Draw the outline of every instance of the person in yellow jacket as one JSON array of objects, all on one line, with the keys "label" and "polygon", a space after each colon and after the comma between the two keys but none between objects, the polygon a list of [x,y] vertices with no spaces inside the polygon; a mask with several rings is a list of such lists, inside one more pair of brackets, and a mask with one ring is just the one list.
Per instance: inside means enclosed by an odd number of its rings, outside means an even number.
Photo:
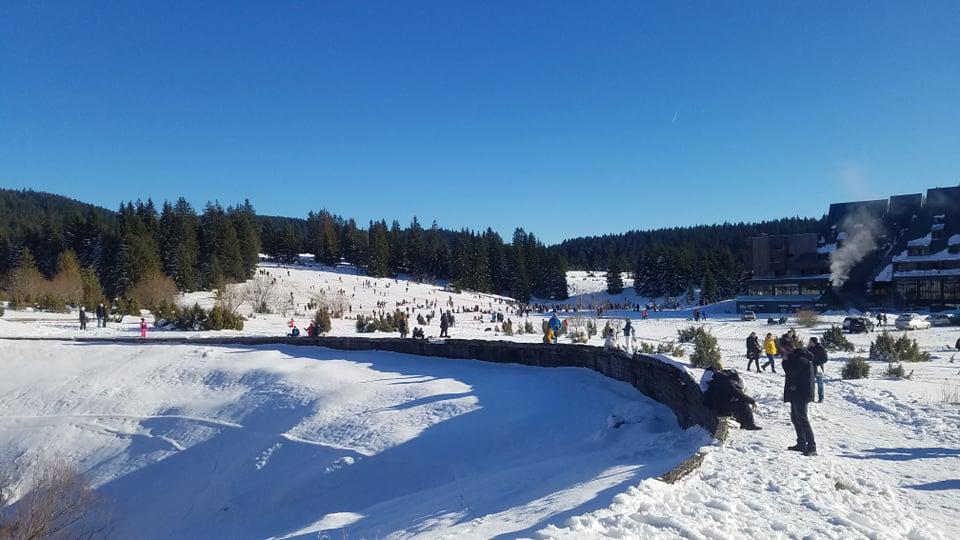
[{"label": "person in yellow jacket", "polygon": [[552,329],[548,328],[546,333],[544,334],[543,343],[548,344],[553,344],[554,342],[554,333]]},{"label": "person in yellow jacket", "polygon": [[764,351],[767,356],[768,361],[761,367],[764,371],[769,364],[773,373],[776,373],[775,362],[775,357],[778,351],[777,348],[777,344],[776,340],[771,333],[768,333],[765,338],[764,345]]}]

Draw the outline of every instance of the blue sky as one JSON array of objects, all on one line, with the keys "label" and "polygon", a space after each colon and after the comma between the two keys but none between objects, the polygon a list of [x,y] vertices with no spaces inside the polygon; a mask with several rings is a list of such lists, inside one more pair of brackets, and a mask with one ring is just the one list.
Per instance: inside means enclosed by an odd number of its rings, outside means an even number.
[{"label": "blue sky", "polygon": [[831,201],[878,197],[960,182],[960,2],[459,2],[5,2],[0,9],[0,186],[51,191],[114,208],[122,200],[185,196],[198,207],[213,198],[227,204],[249,197],[261,213],[299,216],[323,207],[364,223],[371,218],[435,220],[448,228],[492,226],[506,235],[519,225],[552,242],[568,237],[643,228],[822,214]]}]

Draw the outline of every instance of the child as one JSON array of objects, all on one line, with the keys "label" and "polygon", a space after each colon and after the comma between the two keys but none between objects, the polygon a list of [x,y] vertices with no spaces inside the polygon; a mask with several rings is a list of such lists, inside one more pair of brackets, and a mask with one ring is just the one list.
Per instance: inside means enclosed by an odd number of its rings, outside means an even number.
[{"label": "child", "polygon": [[139,324],[140,332],[140,338],[143,339],[147,337],[147,324],[145,320],[145,318],[141,317],[140,320],[140,326]]}]

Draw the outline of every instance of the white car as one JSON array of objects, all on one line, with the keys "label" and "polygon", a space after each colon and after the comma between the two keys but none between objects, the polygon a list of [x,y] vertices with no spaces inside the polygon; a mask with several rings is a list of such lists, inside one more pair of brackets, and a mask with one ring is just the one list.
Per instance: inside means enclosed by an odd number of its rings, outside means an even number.
[{"label": "white car", "polygon": [[744,321],[755,321],[757,318],[755,312],[751,311],[744,311],[742,315],[741,316],[741,320]]},{"label": "white car", "polygon": [[933,326],[949,326],[953,325],[953,318],[951,314],[947,313],[935,313],[930,315],[925,319]]},{"label": "white car", "polygon": [[905,313],[898,317],[895,322],[895,327],[900,330],[917,330],[930,328],[931,323],[916,313]]}]

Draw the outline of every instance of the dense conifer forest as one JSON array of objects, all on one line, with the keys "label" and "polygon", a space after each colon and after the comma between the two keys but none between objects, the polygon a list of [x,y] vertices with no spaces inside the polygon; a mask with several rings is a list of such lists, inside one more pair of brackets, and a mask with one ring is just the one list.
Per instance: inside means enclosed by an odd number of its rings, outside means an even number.
[{"label": "dense conifer forest", "polygon": [[[403,227],[399,222],[372,221],[362,225],[322,209],[300,218],[257,215],[249,200],[226,208],[215,202],[197,210],[183,198],[158,205],[151,200],[121,203],[116,212],[57,195],[31,191],[0,190],[0,274],[6,295],[15,302],[38,303],[52,307],[120,298],[141,305],[169,297],[171,292],[214,289],[252,277],[261,252],[281,262],[294,263],[306,252],[324,264],[353,263],[374,277],[405,275],[419,281],[447,281],[463,289],[508,295],[525,301],[534,298],[560,300],[567,298],[567,268],[632,272],[638,294],[648,297],[692,295],[693,289],[703,289],[704,299],[715,300],[737,294],[747,276],[748,237],[764,233],[776,234],[818,230],[819,220],[792,218],[756,224],[745,223],[662,229],[568,240],[549,248],[532,233],[518,227],[506,241],[491,229],[480,231],[442,229],[435,222],[426,227],[415,218]],[[623,281],[612,276],[607,282],[612,293],[622,291]]]}]

